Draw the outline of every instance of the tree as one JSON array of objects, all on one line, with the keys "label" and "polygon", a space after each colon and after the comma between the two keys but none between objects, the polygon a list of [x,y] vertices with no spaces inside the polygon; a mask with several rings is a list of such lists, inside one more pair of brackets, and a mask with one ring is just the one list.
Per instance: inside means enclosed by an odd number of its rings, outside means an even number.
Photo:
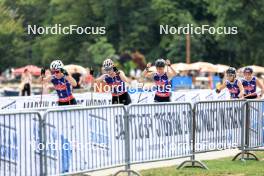
[{"label": "tree", "polygon": [[7,8],[3,5],[0,4],[0,36],[0,70],[2,71],[7,68],[12,66],[21,65],[27,62],[27,61],[22,59],[22,58],[26,58],[26,50],[27,44],[23,41],[24,33],[22,25],[22,20],[21,18],[17,18],[17,16],[16,12]]},{"label": "tree", "polygon": [[238,35],[220,35],[216,37],[216,40],[219,44],[219,49],[225,52],[224,57],[229,58],[230,64],[232,60],[233,65],[240,65],[255,64],[264,65],[264,61],[263,58],[264,52],[262,48],[264,47],[264,43],[263,42],[264,36],[262,35],[264,31],[264,1],[252,1],[242,0],[224,1],[218,0],[214,1],[206,0],[209,5],[208,10],[216,16],[215,26],[234,26],[238,27]]},{"label": "tree", "polygon": [[95,43],[83,43],[83,45],[81,51],[78,58],[79,63],[85,64],[85,66],[89,66],[89,67],[93,66],[97,66],[97,67],[102,65],[103,61],[107,58],[112,56],[115,55],[115,50],[113,46],[107,41],[106,37],[101,37],[97,39]]}]

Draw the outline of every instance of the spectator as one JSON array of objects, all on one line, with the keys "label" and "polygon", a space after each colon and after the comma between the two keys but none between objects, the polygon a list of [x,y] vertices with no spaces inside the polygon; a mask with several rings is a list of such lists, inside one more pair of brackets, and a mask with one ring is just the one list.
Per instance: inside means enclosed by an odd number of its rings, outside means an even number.
[{"label": "spectator", "polygon": [[29,96],[31,95],[31,91],[32,77],[31,73],[27,70],[29,69],[25,69],[23,75],[22,73],[21,82],[22,92],[22,96],[25,96],[26,93],[28,97]]}]

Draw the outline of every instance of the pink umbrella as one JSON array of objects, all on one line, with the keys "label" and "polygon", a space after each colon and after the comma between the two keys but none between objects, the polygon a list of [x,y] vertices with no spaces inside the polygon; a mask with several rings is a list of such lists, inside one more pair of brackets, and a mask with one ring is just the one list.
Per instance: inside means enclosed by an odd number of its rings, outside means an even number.
[{"label": "pink umbrella", "polygon": [[32,74],[35,76],[39,76],[41,71],[41,68],[38,67],[33,65],[27,65],[27,66],[15,69],[13,72],[13,74],[17,75],[21,75],[25,70],[26,69]]}]

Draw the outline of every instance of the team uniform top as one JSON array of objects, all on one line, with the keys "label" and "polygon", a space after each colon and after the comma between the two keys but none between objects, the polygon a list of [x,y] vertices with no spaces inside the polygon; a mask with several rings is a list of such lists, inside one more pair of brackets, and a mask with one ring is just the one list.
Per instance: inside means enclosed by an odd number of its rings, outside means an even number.
[{"label": "team uniform top", "polygon": [[166,73],[162,74],[164,75],[160,75],[157,73],[155,73],[153,77],[154,80],[157,87],[156,95],[160,97],[169,97],[170,95],[170,82],[168,77]]},{"label": "team uniform top", "polygon": [[233,83],[231,83],[231,82],[227,80],[226,82],[226,86],[230,93],[231,98],[239,98],[238,95],[240,94],[240,90],[238,84],[238,80],[234,80],[236,81]]},{"label": "team uniform top", "polygon": [[115,87],[111,87],[112,95],[113,96],[119,96],[125,93],[126,92],[125,89],[126,91],[125,86],[125,82],[121,79],[119,75],[112,77],[111,77],[108,75],[106,75],[104,80],[105,80],[106,83],[111,86],[117,86]]},{"label": "team uniform top", "polygon": [[51,82],[52,82],[57,93],[59,98],[59,102],[68,102],[73,99],[74,99],[73,94],[72,96],[71,85],[68,80],[67,81],[64,75],[62,78],[58,79],[54,76],[52,76]]},{"label": "team uniform top", "polygon": [[247,95],[251,94],[256,93],[256,78],[255,76],[251,79],[253,80],[248,81],[244,79],[242,79],[242,84],[244,88],[244,92],[246,96]]}]

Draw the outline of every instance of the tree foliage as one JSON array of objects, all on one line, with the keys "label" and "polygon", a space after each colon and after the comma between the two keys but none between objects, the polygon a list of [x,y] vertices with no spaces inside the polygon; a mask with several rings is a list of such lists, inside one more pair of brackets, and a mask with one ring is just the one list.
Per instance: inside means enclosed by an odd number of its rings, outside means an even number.
[{"label": "tree foliage", "polygon": [[[159,57],[169,58],[174,62],[184,62],[186,55],[185,51],[186,41],[186,37],[184,34],[176,35],[160,35],[159,25],[182,26],[189,24],[199,26],[206,24],[213,26],[238,26],[238,35],[214,35],[208,34],[191,36],[191,57],[192,61],[204,60],[214,63],[219,63],[233,65],[237,67],[249,64],[255,64],[264,65],[263,57],[264,53],[263,33],[264,27],[264,1],[232,0],[233,1],[215,0],[189,0],[185,1],[173,0],[77,0],[1,0],[0,5],[0,69],[11,67],[15,67],[33,63],[42,66],[48,66],[51,60],[61,58],[66,64],[73,63],[94,67],[99,66],[106,57],[117,54],[121,55],[126,52],[139,51],[145,55],[147,61],[153,61]],[[75,34],[69,35],[27,35],[26,30],[28,24],[40,26],[51,26],[55,24],[59,24],[66,26],[73,24],[80,26],[102,26],[106,27],[106,35],[79,35]],[[131,61],[127,63],[118,63],[125,68],[135,68]]]}]

